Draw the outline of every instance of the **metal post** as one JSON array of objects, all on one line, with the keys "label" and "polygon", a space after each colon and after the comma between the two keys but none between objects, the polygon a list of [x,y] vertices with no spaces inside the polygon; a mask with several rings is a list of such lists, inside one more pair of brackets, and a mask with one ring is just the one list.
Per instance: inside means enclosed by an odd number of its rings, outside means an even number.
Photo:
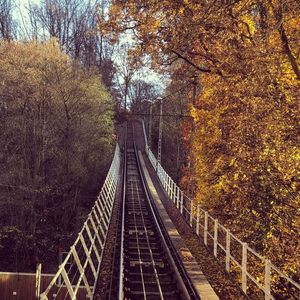
[{"label": "metal post", "polygon": [[151,150],[151,145],[152,129],[152,109],[153,111],[152,105],[150,105],[150,109],[149,120],[148,137],[148,145]]},{"label": "metal post", "polygon": [[162,99],[160,99],[160,107],[159,124],[159,133],[158,148],[158,152],[157,159],[160,164],[161,162],[161,156],[162,140],[162,122],[163,124],[162,115],[163,110],[162,103]]},{"label": "metal post", "polygon": [[207,247],[207,237],[208,233],[207,235],[208,231],[208,213],[209,212],[205,211],[205,215],[204,230],[204,243]]},{"label": "metal post", "polygon": [[181,192],[181,196],[180,203],[181,201],[180,209],[180,213],[183,214],[183,199],[184,195],[182,190]]},{"label": "metal post", "polygon": [[196,234],[199,235],[199,227],[200,223],[199,225],[200,219],[200,207],[201,206],[197,205],[197,215],[196,230]]},{"label": "metal post", "polygon": [[218,219],[215,219],[214,224],[214,256],[217,257],[217,253],[218,239]]},{"label": "metal post", "polygon": [[190,227],[192,227],[193,223],[193,202],[191,199],[190,206]]},{"label": "metal post", "polygon": [[242,289],[245,294],[246,294],[247,290],[247,243],[243,243],[242,246]]},{"label": "metal post", "polygon": [[172,196],[174,204],[176,203],[176,185],[174,181],[173,180],[172,191]]},{"label": "metal post", "polygon": [[41,279],[41,264],[39,264],[37,265],[36,274],[36,299],[39,299],[40,295],[40,291]]},{"label": "metal post", "polygon": [[231,241],[230,236],[230,230],[226,230],[226,271],[229,272],[230,272],[230,244]]},{"label": "metal post", "polygon": [[176,202],[177,210],[179,208],[180,194],[180,189],[181,188],[177,187],[177,204]]},{"label": "metal post", "polygon": [[271,298],[271,264],[269,260],[267,259],[266,258],[265,265],[265,284],[264,286],[265,300],[270,300]]}]

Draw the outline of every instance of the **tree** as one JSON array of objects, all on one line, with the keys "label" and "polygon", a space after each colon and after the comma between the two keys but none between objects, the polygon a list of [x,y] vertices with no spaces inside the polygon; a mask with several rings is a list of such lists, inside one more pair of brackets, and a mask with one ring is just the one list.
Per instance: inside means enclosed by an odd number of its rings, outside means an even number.
[{"label": "tree", "polygon": [[[300,202],[298,173],[299,169],[299,77],[299,23],[300,7],[298,1],[222,1],[216,2],[187,0],[181,1],[122,1],[114,0],[111,9],[110,27],[117,33],[130,29],[140,41],[135,46],[136,54],[145,53],[151,55],[153,66],[160,69],[167,66],[170,73],[177,72],[176,64],[189,71],[183,75],[187,81],[193,71],[197,71],[196,80],[201,88],[201,93],[194,93],[192,87],[186,99],[188,109],[194,120],[195,127],[185,127],[184,136],[187,145],[191,145],[191,153],[195,160],[195,165],[196,200],[228,226],[234,232],[270,258],[295,278],[299,278],[299,254],[298,248],[300,215],[298,210]],[[190,177],[190,172],[182,179],[185,183]]]},{"label": "tree", "polygon": [[56,261],[58,247],[67,247],[73,236],[82,224],[82,219],[94,201],[111,158],[113,142],[113,123],[112,106],[109,95],[95,71],[84,69],[75,61],[60,51],[55,40],[46,43],[30,42],[32,43],[2,42],[0,49],[0,97],[3,108],[0,113],[2,138],[1,139],[0,162],[2,171],[0,177],[1,197],[0,221],[3,227],[0,233],[0,246],[9,238],[18,240],[10,246],[3,248],[1,257],[6,260],[0,263],[13,267],[12,261],[18,257],[18,270],[34,269],[36,261],[43,261],[46,269]]},{"label": "tree", "polygon": [[0,3],[0,36],[2,39],[9,40],[13,39],[14,35],[14,29],[13,12],[12,14],[13,9],[11,0],[1,0]]},{"label": "tree", "polygon": [[31,28],[26,30],[31,31],[33,40],[47,40],[50,38],[56,38],[61,50],[80,62],[87,67],[97,67],[102,76],[107,87],[111,89],[114,72],[115,72],[111,58],[113,49],[108,41],[108,39],[104,38],[99,28],[101,29],[101,21],[104,17],[104,12],[108,4],[106,0],[98,2],[94,1],[64,0],[46,0],[37,4],[32,2],[28,8],[30,20]]},{"label": "tree", "polygon": [[135,111],[139,112],[143,102],[148,103],[157,99],[158,98],[159,92],[158,88],[155,84],[147,82],[141,79],[136,79],[132,81],[130,88],[131,109],[134,113]]}]

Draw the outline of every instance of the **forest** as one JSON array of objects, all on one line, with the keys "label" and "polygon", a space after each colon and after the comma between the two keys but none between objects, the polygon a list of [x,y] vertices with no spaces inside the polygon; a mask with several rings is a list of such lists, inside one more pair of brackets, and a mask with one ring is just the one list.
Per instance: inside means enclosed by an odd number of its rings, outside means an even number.
[{"label": "forest", "polygon": [[[25,28],[36,37],[27,40],[17,36],[21,31],[13,21],[12,9],[13,5],[10,1],[1,1],[1,30],[2,40],[0,46],[0,128],[1,134],[0,145],[0,265],[2,271],[35,271],[37,263],[42,262],[44,271],[53,272],[58,264],[59,253],[68,250],[97,196],[110,164],[115,144],[114,116],[115,108],[110,91],[113,65],[110,59],[97,38],[88,34],[94,21],[94,10],[90,12],[88,20],[83,14],[92,7],[80,7],[74,2],[68,7],[62,1],[54,10],[50,9],[48,2],[30,8],[30,19],[32,26]],[[60,13],[70,11],[76,8],[68,20]],[[41,34],[50,37],[46,39],[36,35]],[[77,26],[82,22],[87,22],[80,27]],[[56,12],[60,6],[61,12]]]},{"label": "forest", "polygon": [[300,2],[296,0],[211,1],[193,0],[106,0],[95,2],[72,0],[44,0],[38,3],[27,3],[26,17],[14,16],[15,4],[8,0],[0,0],[0,76],[1,80],[0,93],[1,142],[0,153],[0,265],[2,269],[32,270],[40,260],[51,271],[51,260],[57,260],[57,253],[62,249],[66,249],[78,231],[101,186],[111,159],[115,142],[115,122],[121,120],[120,110],[144,119],[149,132],[150,108],[153,114],[151,122],[151,144],[153,152],[157,151],[159,106],[158,97],[162,98],[164,115],[162,154],[162,164],[183,189],[237,236],[270,260],[292,278],[299,281],[300,259],[300,100]]},{"label": "forest", "polygon": [[299,280],[300,253],[299,249],[300,215],[300,113],[299,109],[300,73],[300,2],[295,0],[237,1],[195,1],[191,0],[173,1],[122,1],[114,0],[111,5],[109,28],[117,37],[120,32],[131,31],[136,38],[136,42],[130,53],[134,60],[150,57],[152,67],[161,73],[167,70],[170,77],[163,102],[166,111],[177,117],[165,117],[162,161],[170,172],[197,201],[239,237],[279,266],[292,277]]}]

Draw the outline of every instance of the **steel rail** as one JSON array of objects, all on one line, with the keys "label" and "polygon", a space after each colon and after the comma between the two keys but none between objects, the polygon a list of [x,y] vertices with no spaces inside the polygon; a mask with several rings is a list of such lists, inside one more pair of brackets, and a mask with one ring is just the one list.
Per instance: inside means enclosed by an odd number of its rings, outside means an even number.
[{"label": "steel rail", "polygon": [[136,145],[134,140],[134,145],[138,168],[141,179],[142,184],[149,204],[150,209],[161,239],[165,251],[168,257],[171,264],[178,283],[181,290],[184,296],[184,299],[200,299],[199,295],[195,290],[183,266],[180,258],[170,239],[166,230],[160,219],[159,214],[155,206],[152,198],[150,195],[149,189],[146,183],[145,177],[141,165],[140,160],[138,156]]},{"label": "steel rail", "polygon": [[[151,261],[155,277],[159,292],[161,299],[164,299],[161,285],[156,267],[152,249],[150,244],[149,237],[143,214],[141,214],[141,216],[142,220],[148,247],[151,258]],[[141,200],[140,198],[138,193],[137,194],[138,202],[141,212],[142,210]],[[142,269],[141,267],[141,272],[143,281],[143,285],[145,285],[143,276],[144,276]],[[138,231],[136,228],[136,232],[137,240],[139,239],[138,235]],[[146,292],[144,287],[144,295],[146,299]],[[137,183],[136,181],[135,183],[137,191],[138,190]],[[141,258],[140,261],[142,262]]]},{"label": "steel rail", "polygon": [[[118,299],[122,300],[129,295],[136,299],[166,299],[199,299],[198,295],[195,291],[184,269],[179,256],[174,248],[166,230],[150,195],[141,166],[137,149],[134,138],[135,133],[133,124],[128,122],[126,125],[126,130],[124,146],[122,197],[119,226],[118,227],[118,237],[120,248],[117,252],[120,256],[119,262],[115,261],[119,269],[114,271],[118,281],[116,291]],[[111,284],[109,288],[109,298],[114,288]]]},{"label": "steel rail", "polygon": [[[146,299],[146,289],[145,285],[144,274],[142,266],[143,262],[141,254],[141,250],[140,247],[138,230],[136,216],[136,212],[135,207],[133,208],[134,214],[135,233],[135,234],[137,241],[137,245],[139,260],[140,270],[142,282],[143,289],[144,299]],[[147,232],[147,229],[145,225],[144,219],[142,219],[145,233]],[[140,203],[140,198],[138,197],[139,207],[142,212],[141,201]],[[147,242],[149,250],[151,249],[150,245],[149,244],[149,239],[147,239]],[[155,269],[154,262],[152,256],[152,264],[155,271]],[[131,190],[132,194],[132,197],[134,197],[133,188],[133,186]],[[160,294],[162,295],[161,288],[160,290]],[[136,186],[137,190],[139,189]],[[130,184],[133,185],[133,183]],[[138,193],[136,194],[138,195]]]},{"label": "steel rail", "polygon": [[[143,272],[143,266],[149,264],[149,262],[145,262],[142,257],[142,254],[140,246],[143,242],[143,238],[140,239],[139,234],[139,227],[142,228],[142,231],[146,240],[146,246],[149,252],[150,262],[151,266],[153,270],[153,275],[154,275],[158,293],[159,293],[159,299],[164,299],[164,294],[162,288],[162,283],[160,280],[156,263],[152,249],[153,245],[151,245],[149,233],[144,216],[143,210],[145,203],[142,198],[144,198],[142,194],[139,190],[139,185],[141,185],[141,175],[137,166],[137,157],[133,141],[132,147],[137,174],[139,180],[134,180],[130,181],[131,198],[127,199],[129,204],[131,199],[132,203],[132,207],[134,227],[133,226],[136,240],[136,244],[138,255],[139,270],[141,278],[143,298],[147,299],[148,294],[146,289],[147,283],[147,275],[149,274]],[[133,138],[133,127],[131,123],[132,129],[132,140]],[[142,224],[137,225],[139,221]],[[127,180],[130,180],[129,176]],[[138,219],[137,216],[141,216]],[[151,281],[152,284],[155,283]],[[129,184],[129,182],[126,183]]]},{"label": "steel rail", "polygon": [[179,283],[187,298],[188,299],[200,299],[192,284],[186,272],[179,256],[171,241],[170,240],[167,232],[158,216],[158,212],[150,196],[149,197],[149,192],[146,184],[145,185],[146,192],[149,198],[150,206],[154,216],[161,235],[163,240],[164,248],[169,257],[171,263],[174,270]]},{"label": "steel rail", "polygon": [[[178,255],[173,255],[178,252],[174,248],[173,244],[169,239],[168,234],[165,229],[160,219],[159,215],[151,197],[144,177],[144,173],[142,171],[140,160],[137,154],[136,144],[135,146],[134,144],[138,167],[141,178],[142,184],[145,191],[146,197],[147,198],[152,215],[162,241],[164,249],[168,257],[173,269],[176,279],[183,294],[185,299],[199,299],[199,297],[188,277]],[[190,292],[188,290],[186,286],[185,282],[188,284]],[[178,268],[180,269],[181,273],[179,272]],[[182,277],[184,277],[184,281]]]}]

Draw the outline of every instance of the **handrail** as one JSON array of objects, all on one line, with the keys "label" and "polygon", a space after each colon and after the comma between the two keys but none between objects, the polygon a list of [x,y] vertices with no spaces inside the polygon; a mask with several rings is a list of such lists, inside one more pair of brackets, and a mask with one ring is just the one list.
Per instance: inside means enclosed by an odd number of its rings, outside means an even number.
[{"label": "handrail", "polygon": [[123,176],[122,197],[122,202],[121,207],[122,205],[121,218],[121,234],[120,255],[119,272],[119,276],[118,299],[123,299],[123,294],[124,290],[123,286],[124,282],[124,251],[124,247],[125,215],[125,211],[126,191],[126,187],[127,181],[126,183],[127,173],[127,127],[127,123],[126,122],[126,127],[124,143],[123,154]]},{"label": "handrail", "polygon": [[[105,244],[113,207],[119,175],[120,163],[120,150],[117,143],[115,150],[114,157],[107,176],[100,193],[93,207],[75,241],[63,262],[59,267],[57,272],[48,286],[40,296],[40,300],[48,300],[58,297],[62,294],[73,300],[77,299],[77,293],[83,282],[88,298],[92,299],[95,291],[99,272],[102,261],[103,251]],[[58,286],[56,283],[59,277],[63,280]]]},{"label": "handrail", "polygon": [[[164,189],[169,197],[174,203],[186,221],[198,236],[203,235],[204,244],[213,251],[214,256],[223,263],[225,262],[226,271],[230,273],[233,265],[240,270],[241,275],[241,279],[240,283],[245,294],[249,294],[249,287],[246,281],[251,280],[264,295],[264,300],[272,300],[276,298],[272,295],[272,287],[274,272],[279,277],[285,279],[289,284],[291,289],[298,293],[300,300],[300,284],[296,282],[281,271],[267,259],[248,246],[248,244],[243,242],[222,225],[206,211],[198,205],[183,192],[167,173],[158,161],[146,143],[145,150],[147,155]],[[248,252],[255,256],[264,266],[264,274],[263,283],[258,280],[260,274],[256,277],[248,272],[250,268]],[[225,245],[222,245],[218,237],[220,228],[225,234]],[[239,254],[232,246],[233,242],[238,243],[242,251]],[[209,232],[209,224],[212,224],[213,233]],[[204,219],[203,226],[199,221]],[[200,232],[200,227],[204,229]],[[234,256],[236,253],[239,257]]]}]

